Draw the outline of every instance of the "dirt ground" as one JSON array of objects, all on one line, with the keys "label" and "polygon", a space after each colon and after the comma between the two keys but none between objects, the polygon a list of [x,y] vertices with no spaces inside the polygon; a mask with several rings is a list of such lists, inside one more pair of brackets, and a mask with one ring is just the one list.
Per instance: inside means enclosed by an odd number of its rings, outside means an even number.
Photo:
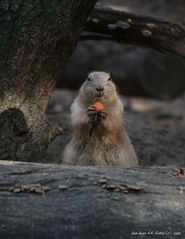
[{"label": "dirt ground", "polygon": [[[184,96],[171,102],[164,102],[140,98],[122,98],[125,106],[125,124],[133,144],[137,153],[140,165],[145,166],[166,166],[185,167],[185,94]],[[46,161],[49,162],[62,163],[62,156],[63,150],[66,144],[70,139],[72,130],[70,124],[70,106],[77,93],[75,91],[61,90],[56,90],[52,95],[47,112],[49,120],[58,124],[63,129],[63,133],[54,140],[48,147]]]}]

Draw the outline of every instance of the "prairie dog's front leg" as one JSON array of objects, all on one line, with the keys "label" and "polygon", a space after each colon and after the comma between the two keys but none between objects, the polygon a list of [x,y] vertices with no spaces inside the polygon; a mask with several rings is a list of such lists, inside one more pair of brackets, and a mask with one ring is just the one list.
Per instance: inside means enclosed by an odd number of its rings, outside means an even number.
[{"label": "prairie dog's front leg", "polygon": [[89,120],[88,115],[87,115],[85,107],[82,107],[77,100],[75,100],[71,107],[71,123],[74,129],[75,128],[82,128],[83,126],[88,124]]},{"label": "prairie dog's front leg", "polygon": [[107,116],[103,122],[104,127],[108,130],[112,131],[114,129],[116,130],[122,127],[123,123],[123,106],[121,101],[118,101],[117,105],[115,105],[111,110],[110,108],[107,114]]}]

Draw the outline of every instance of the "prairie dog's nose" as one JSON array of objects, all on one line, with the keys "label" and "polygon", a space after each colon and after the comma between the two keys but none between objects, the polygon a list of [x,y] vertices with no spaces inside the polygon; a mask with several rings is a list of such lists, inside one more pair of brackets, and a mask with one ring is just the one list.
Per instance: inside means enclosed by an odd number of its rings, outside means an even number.
[{"label": "prairie dog's nose", "polygon": [[101,92],[105,89],[103,87],[99,87],[95,89],[99,92]]}]

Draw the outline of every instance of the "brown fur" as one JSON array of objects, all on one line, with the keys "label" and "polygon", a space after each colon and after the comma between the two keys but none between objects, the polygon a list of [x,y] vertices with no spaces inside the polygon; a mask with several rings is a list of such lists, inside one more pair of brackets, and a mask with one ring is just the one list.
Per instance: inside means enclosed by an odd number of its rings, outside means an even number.
[{"label": "brown fur", "polygon": [[[74,129],[72,138],[68,145],[65,147],[64,154],[64,163],[78,165],[121,165],[125,167],[133,167],[138,165],[136,154],[125,129],[123,121],[123,105],[118,96],[114,83],[107,79],[111,76],[107,73],[101,72],[93,72],[89,74],[90,81],[86,80],[82,86],[77,97],[74,101],[71,108],[71,118],[73,129]],[[104,110],[107,114],[106,118],[92,123],[87,114],[87,108],[98,101],[104,105]],[[104,87],[104,93],[103,97],[97,97],[96,87],[100,87]]]}]

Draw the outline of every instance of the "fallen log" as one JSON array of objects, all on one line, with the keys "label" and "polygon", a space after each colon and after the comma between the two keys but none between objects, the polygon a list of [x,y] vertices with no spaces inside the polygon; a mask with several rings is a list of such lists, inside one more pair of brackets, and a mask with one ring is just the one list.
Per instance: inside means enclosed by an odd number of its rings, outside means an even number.
[{"label": "fallen log", "polygon": [[163,238],[161,235],[166,236],[165,238],[185,238],[185,191],[185,173],[184,169],[162,168],[137,168],[129,169],[106,167],[79,167],[60,165],[24,163],[5,161],[0,161],[0,238],[6,239],[13,238],[17,239],[24,238],[66,238],[64,239],[73,238],[85,239],[98,238],[114,238],[118,239],[137,238],[155,238]]}]

